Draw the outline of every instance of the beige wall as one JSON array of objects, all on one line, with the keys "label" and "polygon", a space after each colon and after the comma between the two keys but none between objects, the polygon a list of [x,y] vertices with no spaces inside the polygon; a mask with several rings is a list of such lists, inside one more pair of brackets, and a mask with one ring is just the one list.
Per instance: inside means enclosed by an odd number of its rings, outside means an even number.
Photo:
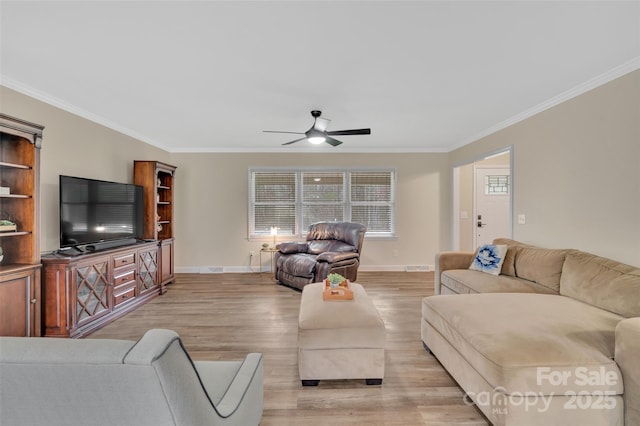
[{"label": "beige wall", "polygon": [[249,251],[257,251],[261,243],[247,240],[248,168],[264,166],[321,167],[376,166],[397,168],[397,238],[392,240],[366,240],[362,268],[382,269],[412,265],[432,265],[436,251],[450,248],[451,196],[452,166],[471,162],[488,153],[513,145],[514,214],[526,214],[527,225],[514,225],[514,238],[548,247],[569,247],[581,249],[640,266],[640,72],[639,70],[501,131],[447,154],[172,154],[3,87],[1,91],[1,112],[46,126],[42,154],[42,250],[55,250],[58,246],[58,174],[65,174],[125,182],[132,182],[132,160],[149,158],[177,165],[176,224],[176,266],[178,270],[222,266],[232,270],[245,270],[249,265]]},{"label": "beige wall", "polygon": [[521,122],[450,153],[451,164],[461,164],[478,158],[482,155],[513,144],[514,215],[525,214],[527,223],[519,226],[514,218],[514,237],[519,240],[548,247],[567,247],[580,249],[635,265],[640,266],[640,71],[636,71]]},{"label": "beige wall", "polygon": [[[178,271],[190,271],[204,268],[224,266],[229,270],[246,270],[249,265],[249,251],[259,252],[262,241],[247,241],[248,196],[248,170],[252,167],[393,167],[397,169],[396,201],[397,205],[396,231],[397,239],[366,239],[363,249],[362,269],[401,269],[405,266],[432,265],[435,254],[443,244],[448,244],[449,230],[441,225],[449,214],[448,189],[449,166],[447,154],[244,154],[172,154],[171,162],[177,166],[176,221],[176,264]],[[259,259],[254,259],[253,268],[258,271]]]},{"label": "beige wall", "polygon": [[459,207],[460,213],[466,212],[466,218],[459,217],[459,250],[464,251],[474,251],[473,234],[475,229],[474,225],[475,223],[473,215],[474,211],[474,193],[473,189],[474,175],[474,163],[470,163],[459,167]]},{"label": "beige wall", "polygon": [[0,86],[0,110],[6,114],[45,126],[41,156],[41,251],[51,251],[59,248],[59,174],[128,183],[133,183],[133,160],[154,160],[169,161],[169,153],[73,114]]}]

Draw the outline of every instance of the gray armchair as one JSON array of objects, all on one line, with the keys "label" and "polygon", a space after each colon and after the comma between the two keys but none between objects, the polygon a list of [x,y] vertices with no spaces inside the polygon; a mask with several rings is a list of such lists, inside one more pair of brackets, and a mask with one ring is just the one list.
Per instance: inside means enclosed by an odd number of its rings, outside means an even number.
[{"label": "gray armchair", "polygon": [[301,290],[306,284],[323,281],[331,273],[337,273],[352,281],[356,281],[363,241],[366,230],[365,226],[357,223],[343,222],[318,222],[309,226],[305,242],[290,242],[282,243],[277,246],[278,250],[275,256],[275,279],[281,283]]},{"label": "gray armchair", "polygon": [[178,335],[170,330],[154,329],[147,331],[138,342],[109,339],[71,339],[16,337],[0,337],[0,424],[16,426],[48,425],[81,426],[87,425],[100,426],[125,425],[148,426],[205,425],[259,425],[263,411],[263,361],[261,353],[252,353],[237,361],[193,361],[185,349]]}]

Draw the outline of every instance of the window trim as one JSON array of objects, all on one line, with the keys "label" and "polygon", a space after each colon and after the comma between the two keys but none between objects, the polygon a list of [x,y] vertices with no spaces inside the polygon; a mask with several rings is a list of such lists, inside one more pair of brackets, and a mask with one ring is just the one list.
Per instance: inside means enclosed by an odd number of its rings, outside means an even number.
[{"label": "window trim", "polygon": [[[302,209],[303,203],[302,196],[303,186],[301,181],[303,173],[316,172],[344,173],[344,207],[345,221],[350,220],[352,203],[351,196],[351,172],[387,172],[391,173],[390,202],[391,209],[390,232],[377,232],[367,231],[364,238],[385,239],[396,239],[396,202],[397,168],[389,167],[354,167],[350,168],[340,167],[282,167],[248,167],[248,182],[247,239],[251,241],[273,241],[273,236],[264,234],[255,234],[253,228],[255,224],[254,216],[255,212],[254,208],[255,184],[253,173],[294,173],[296,185],[295,193],[295,223],[296,233],[292,235],[285,235],[292,240],[304,240],[307,230],[302,228]],[[285,236],[279,237],[280,241]]]}]

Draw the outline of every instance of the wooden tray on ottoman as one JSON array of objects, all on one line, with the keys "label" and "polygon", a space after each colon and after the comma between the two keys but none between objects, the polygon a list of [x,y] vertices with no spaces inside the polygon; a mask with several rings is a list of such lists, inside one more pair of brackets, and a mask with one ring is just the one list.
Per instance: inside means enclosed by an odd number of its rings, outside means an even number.
[{"label": "wooden tray on ottoman", "polygon": [[353,291],[350,284],[349,280],[345,280],[339,284],[338,288],[331,288],[330,281],[326,278],[323,294],[323,300],[353,300]]}]

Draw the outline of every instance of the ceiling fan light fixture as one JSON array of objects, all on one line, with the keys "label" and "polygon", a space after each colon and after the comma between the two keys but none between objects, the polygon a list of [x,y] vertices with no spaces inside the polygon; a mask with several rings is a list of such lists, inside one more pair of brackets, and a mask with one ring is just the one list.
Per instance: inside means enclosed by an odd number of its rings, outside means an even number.
[{"label": "ceiling fan light fixture", "polygon": [[312,137],[308,137],[308,141],[312,144],[321,144],[325,142],[326,138],[322,136],[310,136]]},{"label": "ceiling fan light fixture", "polygon": [[326,143],[334,147],[342,144],[342,142],[332,137],[335,135],[367,135],[371,133],[370,128],[330,131],[325,131],[330,121],[329,119],[321,118],[320,119],[321,111],[317,110],[312,110],[311,114],[314,119],[313,126],[305,132],[277,131],[264,130],[264,132],[275,133],[285,133],[302,134],[305,136],[282,144],[283,145],[290,145],[306,139],[312,144],[316,145]]},{"label": "ceiling fan light fixture", "polygon": [[314,127],[310,129],[305,133],[308,141],[313,144],[321,144],[325,142],[326,140],[326,136],[323,132],[318,130]]}]

